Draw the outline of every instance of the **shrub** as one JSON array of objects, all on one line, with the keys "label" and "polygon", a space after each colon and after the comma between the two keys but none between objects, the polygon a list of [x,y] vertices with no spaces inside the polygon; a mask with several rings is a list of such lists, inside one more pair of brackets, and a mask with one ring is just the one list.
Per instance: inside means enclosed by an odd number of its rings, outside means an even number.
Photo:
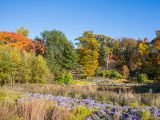
[{"label": "shrub", "polygon": [[149,110],[144,110],[146,111],[142,112],[141,117],[142,120],[149,120],[151,116],[151,114]]},{"label": "shrub", "polygon": [[104,71],[102,70],[97,72],[98,77],[104,77]]},{"label": "shrub", "polygon": [[111,75],[111,70],[105,70],[104,72],[104,76],[107,77],[109,77],[110,73]]},{"label": "shrub", "polygon": [[147,75],[142,73],[143,74],[139,74],[137,77],[137,81],[140,83],[143,83],[148,80]]},{"label": "shrub", "polygon": [[131,106],[129,107],[135,108],[139,106],[140,105],[136,102],[133,102],[129,104]]},{"label": "shrub", "polygon": [[116,78],[122,78],[122,75],[118,72],[115,70],[110,70],[110,71],[108,75],[110,76],[108,77],[112,79],[113,77],[113,79]]},{"label": "shrub", "polygon": [[0,89],[0,105],[3,105],[1,104],[7,101],[9,103],[13,103],[20,98],[20,93],[12,91],[5,89]]},{"label": "shrub", "polygon": [[56,80],[56,83],[60,84],[64,84],[62,83],[67,84],[71,84],[73,80],[72,74],[65,72],[63,74],[59,76]]},{"label": "shrub", "polygon": [[70,116],[70,119],[68,120],[84,120],[87,116],[91,115],[91,114],[93,111],[85,106],[81,106],[73,110]]},{"label": "shrub", "polygon": [[122,75],[118,72],[115,70],[102,70],[98,71],[97,75],[100,77],[104,77],[115,78],[122,78]]}]

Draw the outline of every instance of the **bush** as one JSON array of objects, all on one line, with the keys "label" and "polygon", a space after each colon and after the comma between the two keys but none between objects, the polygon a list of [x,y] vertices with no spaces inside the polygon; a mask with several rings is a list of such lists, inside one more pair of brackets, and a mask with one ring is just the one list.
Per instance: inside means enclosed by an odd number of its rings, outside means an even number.
[{"label": "bush", "polygon": [[21,94],[20,96],[20,93],[13,91],[8,90],[6,89],[2,89],[1,87],[0,92],[0,108],[2,104],[7,101],[9,103],[13,103],[20,98]]},{"label": "bush", "polygon": [[122,75],[118,72],[115,70],[99,70],[97,73],[98,76],[101,77],[108,77],[112,79],[113,78],[122,78]]},{"label": "bush", "polygon": [[63,74],[59,76],[56,80],[56,83],[61,84],[71,84],[73,80],[72,74],[65,72]]},{"label": "bush", "polygon": [[111,70],[104,70],[104,75],[105,77],[109,77],[111,73]]},{"label": "bush", "polygon": [[144,110],[146,111],[142,112],[141,116],[142,120],[149,120],[151,116],[151,114],[149,110]]},{"label": "bush", "polygon": [[122,75],[118,72],[115,70],[110,70],[110,72],[108,74],[109,78],[113,79],[116,78],[122,78]]},{"label": "bush", "polygon": [[90,109],[85,106],[80,106],[82,107],[79,107],[72,111],[71,116],[70,114],[70,119],[68,120],[84,120],[87,116],[92,115],[90,114],[94,111]]},{"label": "bush", "polygon": [[133,108],[136,108],[140,105],[136,102],[133,102],[128,105]]},{"label": "bush", "polygon": [[102,70],[97,72],[98,77],[104,77],[104,71]]},{"label": "bush", "polygon": [[139,74],[137,77],[137,81],[140,83],[143,83],[148,80],[148,79],[147,75],[142,73],[143,74]]}]

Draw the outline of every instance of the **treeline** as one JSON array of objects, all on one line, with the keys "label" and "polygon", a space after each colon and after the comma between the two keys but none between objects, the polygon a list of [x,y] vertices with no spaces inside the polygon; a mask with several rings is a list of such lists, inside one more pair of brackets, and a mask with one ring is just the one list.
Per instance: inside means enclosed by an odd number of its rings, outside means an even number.
[{"label": "treeline", "polygon": [[0,67],[0,80],[2,84],[9,82],[18,82],[25,83],[23,82],[44,83],[49,81],[51,82],[66,83],[70,83],[72,79],[72,75],[76,79],[86,78],[95,76],[125,78],[137,78],[138,75],[142,74],[152,80],[160,80],[160,31],[156,31],[156,37],[152,40],[147,40],[147,37],[143,40],[136,40],[132,38],[128,38],[114,39],[108,36],[99,34],[95,34],[89,31],[84,33],[81,37],[76,38],[77,42],[76,48],[66,37],[65,34],[57,30],[45,31],[41,33],[41,37],[37,37],[33,40],[28,38],[29,31],[23,27],[14,32],[0,32]]},{"label": "treeline", "polygon": [[144,38],[144,40],[136,40],[132,38],[122,38],[117,40],[107,36],[98,34],[94,34],[91,32],[85,32],[82,37],[77,38],[78,42],[79,41],[78,45],[78,49],[77,49],[79,57],[79,64],[82,65],[82,71],[83,75],[88,76],[99,75],[97,76],[115,77],[119,78],[123,77],[128,78],[128,77],[132,78],[147,77],[150,79],[155,80],[160,80],[160,31],[156,31],[156,37],[152,40],[150,41],[146,39],[148,38]]}]

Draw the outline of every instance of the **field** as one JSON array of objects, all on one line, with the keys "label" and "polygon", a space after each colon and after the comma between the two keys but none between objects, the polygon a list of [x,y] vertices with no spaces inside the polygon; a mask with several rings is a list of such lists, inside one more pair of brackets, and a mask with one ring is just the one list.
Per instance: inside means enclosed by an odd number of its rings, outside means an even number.
[{"label": "field", "polygon": [[0,89],[0,102],[1,106],[0,113],[1,114],[0,119],[3,120],[35,120],[82,120],[86,119],[87,120],[105,120],[103,119],[111,120],[115,120],[119,119],[123,120],[130,119],[136,120],[145,119],[153,119],[158,120],[160,117],[160,93],[154,93],[150,92],[146,93],[134,93],[133,90],[115,91],[108,91],[110,86],[102,87],[98,86],[84,85],[72,85],[68,86],[64,85],[48,84],[9,84],[4,86],[4,87]]}]

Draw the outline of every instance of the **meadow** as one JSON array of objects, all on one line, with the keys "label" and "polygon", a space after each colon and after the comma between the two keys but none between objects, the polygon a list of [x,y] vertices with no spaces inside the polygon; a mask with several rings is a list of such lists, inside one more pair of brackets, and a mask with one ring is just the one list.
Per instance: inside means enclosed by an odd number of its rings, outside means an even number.
[{"label": "meadow", "polygon": [[64,33],[58,30],[45,31],[41,33],[41,37],[37,37],[33,40],[28,37],[29,32],[26,28],[22,27],[15,32],[0,32],[0,114],[0,120],[156,120],[160,119],[160,58],[159,49],[160,31],[156,31],[156,36],[152,41],[131,39],[131,38],[114,39],[108,36],[94,33],[90,31],[84,32],[82,36],[76,38],[78,44],[74,45],[68,40]]},{"label": "meadow", "polygon": [[150,92],[146,93],[135,93],[132,91],[118,91],[120,92],[107,91],[107,86],[106,89],[99,89],[99,86],[92,87],[89,85],[73,85],[65,86],[67,85],[47,84],[9,84],[4,86],[4,87],[0,89],[0,102],[1,106],[0,113],[1,114],[0,119],[3,120],[104,120],[102,119],[111,120],[115,120],[119,119],[121,120],[132,119],[130,120],[153,119],[158,120],[160,117],[160,93],[154,93]]}]

